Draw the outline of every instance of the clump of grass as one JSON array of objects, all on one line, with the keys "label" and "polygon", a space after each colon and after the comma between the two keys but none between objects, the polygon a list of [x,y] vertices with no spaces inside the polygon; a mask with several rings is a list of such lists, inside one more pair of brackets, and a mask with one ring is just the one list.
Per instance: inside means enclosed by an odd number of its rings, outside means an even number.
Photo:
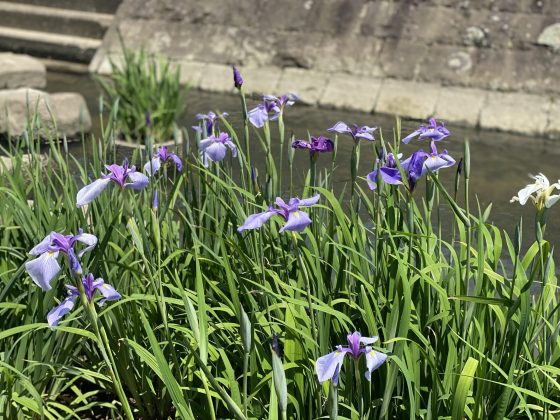
[{"label": "clump of grass", "polygon": [[164,57],[157,58],[150,55],[142,48],[136,51],[131,50],[123,46],[122,60],[116,61],[111,60],[111,74],[107,79],[102,77],[98,78],[111,110],[115,115],[115,125],[120,134],[125,140],[137,143],[145,144],[150,138],[152,142],[165,142],[172,139],[177,120],[184,110],[187,88],[180,84],[180,68]]},{"label": "clump of grass", "polygon": [[[125,413],[114,390],[111,368],[118,377],[136,418],[392,418],[455,419],[554,418],[560,410],[560,363],[558,287],[552,246],[539,222],[537,239],[527,250],[522,248],[523,225],[510,234],[488,222],[490,208],[470,211],[469,204],[470,152],[465,142],[464,165],[451,192],[446,190],[439,178],[454,177],[451,169],[418,182],[413,195],[404,188],[379,182],[374,192],[365,187],[364,174],[357,174],[350,204],[343,204],[331,184],[339,165],[355,165],[357,155],[345,163],[338,156],[322,170],[314,156],[301,185],[291,176],[280,179],[270,145],[284,136],[284,125],[267,122],[264,128],[238,136],[223,116],[219,122],[237,147],[238,157],[204,166],[193,142],[184,144],[182,173],[170,166],[159,171],[144,191],[129,195],[117,188],[105,191],[84,209],[75,209],[78,188],[98,177],[117,153],[110,132],[84,145],[88,152],[82,159],[69,155],[58,143],[52,143],[47,157],[53,165],[42,167],[31,134],[29,145],[31,164],[21,166],[22,152],[13,151],[16,170],[0,174],[0,389],[0,418],[121,416]],[[79,306],[52,331],[45,322],[45,315],[63,295],[62,280],[46,294],[33,284],[23,269],[28,250],[50,231],[75,232],[81,227],[98,235],[99,245],[82,259],[82,265],[116,287],[124,297],[99,310],[97,321],[106,332],[111,364],[99,350],[88,313]],[[386,363],[373,372],[370,383],[361,377],[366,369],[362,358],[341,370],[338,384],[318,383],[314,363],[354,331],[381,338],[373,347],[388,356]],[[282,218],[271,218],[260,230],[237,232],[249,214],[265,211],[275,197],[289,190],[301,198],[321,194],[320,204],[307,208],[312,223],[303,233],[280,232]],[[396,155],[400,148],[400,129],[390,142],[380,137],[371,148],[357,145],[355,153],[372,162],[390,150]],[[282,142],[290,173],[293,169],[293,152]],[[130,157],[139,167],[151,157],[135,153]],[[249,158],[245,146],[254,144],[263,150]],[[540,294],[530,293],[534,284],[543,285]],[[160,200],[157,208],[151,203],[156,189]]]}]

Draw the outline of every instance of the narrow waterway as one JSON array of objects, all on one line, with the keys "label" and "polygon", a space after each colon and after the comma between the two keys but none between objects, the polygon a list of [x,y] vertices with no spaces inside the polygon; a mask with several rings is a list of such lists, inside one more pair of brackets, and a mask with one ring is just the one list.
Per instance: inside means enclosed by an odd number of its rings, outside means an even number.
[{"label": "narrow waterway", "polygon": [[[471,210],[476,211],[478,199],[482,208],[493,203],[490,220],[512,235],[519,218],[523,217],[525,234],[524,243],[528,244],[533,240],[534,232],[533,227],[534,209],[530,202],[523,207],[518,203],[510,203],[511,197],[530,181],[528,174],[544,173],[552,183],[560,179],[560,143],[548,139],[461,128],[448,124],[452,135],[438,144],[440,149],[446,148],[457,161],[462,157],[464,139],[469,138],[471,147]],[[293,132],[297,138],[306,139],[308,135],[329,135],[326,130],[338,121],[379,127],[385,140],[392,140],[396,119],[384,116],[336,110],[322,109],[300,105],[287,109],[285,120],[287,136]],[[213,94],[191,90],[188,95],[186,111],[179,122],[188,128],[196,124],[195,113],[205,113],[210,110],[229,113],[228,119],[235,128],[241,126],[241,115],[239,98],[233,95]],[[47,90],[51,92],[78,91],[85,96],[94,121],[93,132],[99,134],[99,87],[90,76],[49,72]],[[352,142],[350,138],[339,135],[336,182],[342,184],[350,178],[350,157]],[[550,211],[547,239],[556,245],[560,234],[560,204]],[[371,147],[362,147],[360,174],[365,176],[371,169],[374,158]],[[295,166],[298,178],[308,170],[308,158],[306,153],[296,153]],[[452,185],[455,172],[454,168],[441,170],[441,177],[448,186]],[[419,122],[403,120],[402,125],[403,136],[416,129]],[[428,149],[429,144],[413,142],[402,149],[406,156],[420,146]],[[251,108],[260,98],[256,97],[248,101]],[[424,188],[420,186],[417,193],[422,194]],[[82,144],[75,144],[72,148],[80,148]],[[271,127],[274,136],[275,126]]]}]

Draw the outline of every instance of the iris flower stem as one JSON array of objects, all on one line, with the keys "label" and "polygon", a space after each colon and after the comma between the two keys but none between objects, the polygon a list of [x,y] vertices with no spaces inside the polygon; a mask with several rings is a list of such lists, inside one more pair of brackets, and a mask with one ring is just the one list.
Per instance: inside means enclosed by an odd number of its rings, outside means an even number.
[{"label": "iris flower stem", "polygon": [[[250,156],[249,135],[248,116],[246,100],[244,92],[242,86],[239,90],[239,92],[242,104],[242,110],[244,130],[244,139],[246,159],[248,164],[250,163]],[[249,175],[250,177],[250,172]]]},{"label": "iris flower stem", "polygon": [[243,370],[243,410],[245,417],[247,417],[248,409],[248,369],[250,353],[246,352],[244,353]]},{"label": "iris flower stem", "polygon": [[318,328],[316,323],[314,310],[312,306],[312,294],[309,279],[308,273],[304,263],[303,258],[299,249],[296,235],[293,232],[292,236],[293,244],[295,249],[298,262],[303,272],[304,286],[306,290],[308,306],[310,315],[312,334],[317,344],[319,341],[319,337]]},{"label": "iris flower stem", "polygon": [[104,360],[107,365],[118,399],[120,400],[127,419],[130,420],[134,420],[134,417],[128,401],[125,394],[122,384],[115,368],[115,362],[110,350],[111,346],[110,345],[105,331],[99,320],[94,304],[88,300],[80,275],[76,275],[77,281],[77,285],[82,303],[90,319],[98,342],[98,346]]},{"label": "iris flower stem", "polygon": [[362,391],[361,376],[359,368],[359,359],[353,359],[354,370],[354,374],[356,382],[356,388],[355,397],[357,398],[358,404],[359,420],[363,419],[363,398]]},{"label": "iris flower stem", "polygon": [[282,181],[283,163],[284,149],[285,131],[282,112],[280,112],[278,120],[279,139],[280,151],[279,165],[278,178],[278,192],[282,195]]}]

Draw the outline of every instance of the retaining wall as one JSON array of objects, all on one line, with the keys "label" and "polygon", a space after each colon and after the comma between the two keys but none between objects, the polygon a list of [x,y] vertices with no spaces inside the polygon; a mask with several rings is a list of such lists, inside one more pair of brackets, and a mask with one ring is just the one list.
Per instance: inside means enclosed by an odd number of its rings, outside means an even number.
[{"label": "retaining wall", "polygon": [[119,53],[118,29],[128,47],[146,46],[151,51],[164,54],[181,64],[183,80],[200,89],[221,92],[232,91],[230,64],[240,65],[248,91],[255,94],[297,92],[307,104],[336,107],[422,119],[432,115],[461,125],[539,135],[560,136],[560,0],[546,0],[278,0],[124,0],[117,13],[117,17],[90,67],[92,71],[104,73],[109,70],[107,56]]}]

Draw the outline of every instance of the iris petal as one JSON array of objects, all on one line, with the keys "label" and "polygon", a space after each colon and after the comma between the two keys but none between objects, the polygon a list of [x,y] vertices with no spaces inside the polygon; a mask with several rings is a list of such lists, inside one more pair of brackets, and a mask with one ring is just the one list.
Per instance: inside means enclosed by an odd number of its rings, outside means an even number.
[{"label": "iris petal", "polygon": [[370,347],[366,347],[366,353],[365,351],[367,369],[365,373],[365,376],[368,381],[370,381],[372,372],[381,366],[387,359],[387,355],[383,353],[378,352],[374,350]]},{"label": "iris petal", "polygon": [[302,232],[308,225],[312,223],[312,222],[307,213],[303,212],[299,210],[296,210],[289,213],[288,219],[286,223],[278,232],[283,232],[286,230],[297,232]]},{"label": "iris petal", "polygon": [[62,318],[72,310],[75,304],[75,301],[77,297],[77,293],[72,293],[63,300],[60,304],[49,311],[47,318],[48,324],[52,327],[57,326],[61,318]]},{"label": "iris petal", "polygon": [[26,270],[32,279],[43,291],[47,291],[51,289],[51,281],[57,276],[61,269],[61,268],[57,260],[58,252],[45,252],[37,258],[26,263],[25,266]]},{"label": "iris petal", "polygon": [[140,172],[132,172],[128,174],[128,180],[132,182],[129,182],[124,184],[125,187],[129,187],[135,190],[141,190],[145,188],[148,184],[149,183],[149,179],[147,176]]},{"label": "iris petal", "polygon": [[148,162],[144,165],[144,170],[149,176],[153,176],[160,168],[161,166],[161,162],[159,157],[155,157]]},{"label": "iris petal", "polygon": [[259,228],[270,219],[273,215],[278,214],[274,211],[270,210],[269,211],[258,213],[248,216],[243,225],[238,228],[238,232],[243,232],[241,231],[255,229]]},{"label": "iris petal", "polygon": [[345,356],[349,349],[342,349],[342,348],[333,352],[321,357],[317,359],[315,367],[319,382],[322,383],[327,380],[332,379],[334,380],[336,374],[336,381],[338,378],[338,373],[343,362]]},{"label": "iris petal", "polygon": [[90,184],[83,187],[78,193],[76,199],[76,204],[78,208],[90,203],[105,189],[111,180],[108,178],[102,178],[95,181]]}]

